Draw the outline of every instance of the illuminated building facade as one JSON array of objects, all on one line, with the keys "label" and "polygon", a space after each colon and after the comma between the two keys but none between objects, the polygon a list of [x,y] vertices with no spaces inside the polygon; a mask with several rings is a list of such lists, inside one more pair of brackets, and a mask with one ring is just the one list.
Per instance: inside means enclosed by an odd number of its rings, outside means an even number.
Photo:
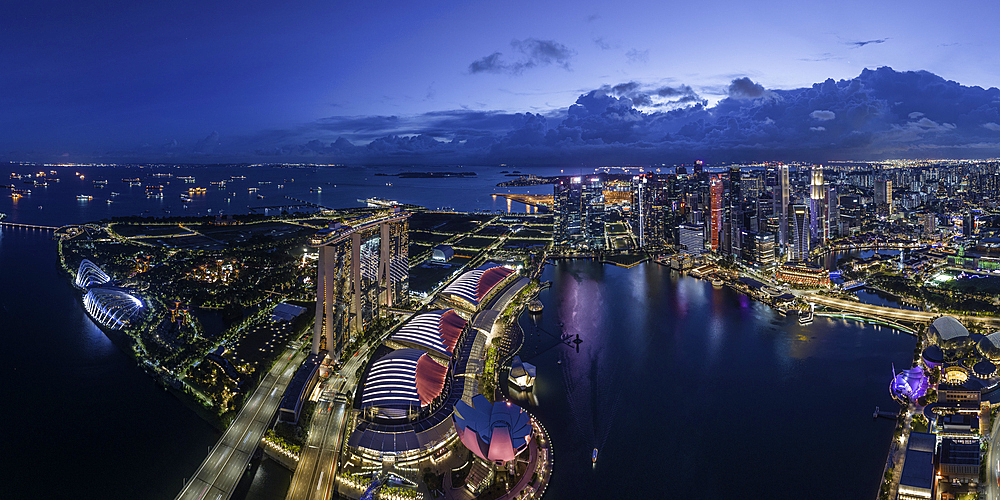
[{"label": "illuminated building facade", "polygon": [[810,197],[809,211],[810,215],[810,235],[812,239],[824,242],[828,240],[830,236],[828,201],[828,192],[824,183],[823,172],[822,167],[816,166],[811,170]]},{"label": "illuminated building facade", "polygon": [[601,176],[583,177],[578,176],[560,179],[554,186],[554,195],[553,199],[555,240],[560,244],[581,244],[591,248],[603,248],[605,240],[605,205],[604,184]]},{"label": "illuminated building facade", "polygon": [[709,227],[710,247],[712,252],[718,252],[722,241],[723,217],[723,183],[721,179],[713,176],[709,183],[710,210]]},{"label": "illuminated building facade", "polygon": [[777,213],[779,217],[779,248],[783,254],[789,243],[788,232],[789,234],[788,214],[790,199],[790,186],[788,165],[779,165],[777,172],[777,186],[775,187],[774,204],[774,213]]},{"label": "illuminated building facade", "polygon": [[384,213],[346,225],[339,224],[316,233],[311,244],[319,249],[317,276],[317,304],[312,349],[312,353],[319,353],[321,346],[321,339],[325,338],[327,350],[332,358],[339,359],[341,349],[354,334],[360,332],[374,319],[378,317],[380,306],[392,306],[406,300],[408,293],[408,213],[396,211]]},{"label": "illuminated building facade", "polygon": [[640,248],[658,247],[666,245],[671,236],[671,230],[670,217],[672,213],[669,197],[669,180],[663,180],[650,174],[644,174],[633,178],[631,205],[631,224]]},{"label": "illuminated building facade", "polygon": [[789,259],[793,260],[807,260],[810,253],[809,210],[806,205],[797,204],[790,207],[789,211],[788,222],[791,227]]},{"label": "illuminated building facade", "polygon": [[893,213],[892,184],[892,180],[875,180],[874,200],[876,208],[876,210],[879,216],[887,217]]}]

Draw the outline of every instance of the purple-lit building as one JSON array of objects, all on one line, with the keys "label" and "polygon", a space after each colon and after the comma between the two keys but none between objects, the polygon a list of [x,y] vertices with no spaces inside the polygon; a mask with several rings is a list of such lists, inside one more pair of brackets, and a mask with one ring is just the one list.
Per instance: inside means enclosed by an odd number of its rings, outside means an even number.
[{"label": "purple-lit building", "polygon": [[480,394],[474,397],[471,405],[461,401],[456,404],[453,416],[455,428],[463,444],[477,456],[494,463],[501,464],[512,460],[528,447],[532,431],[530,416],[521,408],[508,402],[490,403],[486,397]]},{"label": "purple-lit building", "polygon": [[895,374],[889,386],[890,393],[894,399],[901,401],[911,400],[915,400],[925,395],[928,389],[929,381],[922,368],[917,365],[912,368]]}]

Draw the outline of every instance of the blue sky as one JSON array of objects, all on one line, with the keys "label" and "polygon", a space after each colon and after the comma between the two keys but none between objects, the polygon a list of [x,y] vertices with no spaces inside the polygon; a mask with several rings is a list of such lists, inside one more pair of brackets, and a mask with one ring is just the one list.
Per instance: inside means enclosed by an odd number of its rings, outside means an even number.
[{"label": "blue sky", "polygon": [[[530,161],[548,162],[576,155],[591,157],[599,139],[602,161],[627,163],[686,161],[684,151],[701,148],[719,158],[803,155],[816,157],[974,155],[994,154],[995,95],[971,92],[960,115],[922,111],[973,87],[993,88],[1000,80],[998,11],[990,2],[899,2],[855,1],[822,3],[709,1],[705,2],[288,2],[54,2],[0,6],[5,28],[0,33],[0,158],[11,160],[56,158],[203,161],[275,161],[422,162]],[[829,78],[847,81],[883,65],[902,72],[926,71],[962,85],[942,94],[915,87],[920,79],[881,76],[879,90],[867,79],[868,98],[885,102],[877,120],[816,119],[800,99],[795,110],[806,114],[781,121],[777,107],[794,99],[777,91],[808,88]],[[550,136],[547,147],[517,139],[529,124],[534,132],[570,128],[571,106],[593,92],[630,101],[613,103],[618,125],[604,131],[594,127],[574,140]],[[737,126],[750,132],[713,142],[713,135],[678,141],[680,128],[698,119],[706,129]],[[769,120],[780,125],[770,135],[809,133],[805,149],[764,136]],[[753,99],[729,94],[742,79],[767,91]],[[644,124],[640,134],[622,134],[622,120]],[[915,111],[895,110],[898,91]],[[771,99],[768,117],[759,113],[763,100]],[[590,114],[607,114],[591,100]],[[910,112],[928,120],[917,126]],[[826,131],[838,137],[813,140]],[[454,143],[444,151],[435,143]],[[872,135],[858,143],[858,133]]]}]

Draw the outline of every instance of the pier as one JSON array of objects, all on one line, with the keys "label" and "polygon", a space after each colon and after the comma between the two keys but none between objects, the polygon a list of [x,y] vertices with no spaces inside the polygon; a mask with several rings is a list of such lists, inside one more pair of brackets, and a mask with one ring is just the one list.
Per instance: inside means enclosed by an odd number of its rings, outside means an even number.
[{"label": "pier", "polygon": [[897,419],[899,415],[898,412],[894,413],[880,410],[880,407],[876,406],[875,410],[873,414],[873,420],[881,417],[886,419],[895,420]]},{"label": "pier", "polygon": [[24,229],[28,229],[50,231],[55,231],[59,229],[58,227],[47,226],[39,225],[26,224],[10,222],[0,222],[0,227],[7,227]]}]

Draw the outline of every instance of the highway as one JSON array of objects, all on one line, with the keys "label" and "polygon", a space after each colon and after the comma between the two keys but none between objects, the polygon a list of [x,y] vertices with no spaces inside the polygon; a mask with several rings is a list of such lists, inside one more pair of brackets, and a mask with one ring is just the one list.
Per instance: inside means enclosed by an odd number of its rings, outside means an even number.
[{"label": "highway", "polygon": [[987,452],[985,460],[982,466],[987,468],[986,479],[986,489],[985,500],[1000,500],[1000,476],[998,476],[998,460],[1000,460],[1000,418],[996,418],[993,424]]},{"label": "highway", "polygon": [[339,454],[349,430],[345,428],[349,409],[346,402],[334,400],[334,394],[345,396],[353,394],[358,382],[355,373],[369,356],[367,347],[356,355],[347,360],[338,375],[331,376],[324,384],[316,411],[310,424],[307,442],[300,456],[286,499],[290,500],[321,499],[325,500],[334,496],[335,483],[334,479],[339,471]]},{"label": "highway", "polygon": [[196,500],[227,500],[239,482],[253,453],[261,439],[282,400],[286,388],[306,356],[295,347],[290,347],[268,373],[196,472],[194,478],[189,480],[176,498]]},{"label": "highway", "polygon": [[[929,322],[941,313],[926,312],[870,305],[858,302],[824,296],[816,294],[800,294],[801,298],[806,301],[829,307],[851,312],[855,312],[899,321],[912,322]],[[1000,328],[1000,318],[991,317],[957,316],[960,321],[966,324],[970,322],[980,322],[990,326]]]}]

